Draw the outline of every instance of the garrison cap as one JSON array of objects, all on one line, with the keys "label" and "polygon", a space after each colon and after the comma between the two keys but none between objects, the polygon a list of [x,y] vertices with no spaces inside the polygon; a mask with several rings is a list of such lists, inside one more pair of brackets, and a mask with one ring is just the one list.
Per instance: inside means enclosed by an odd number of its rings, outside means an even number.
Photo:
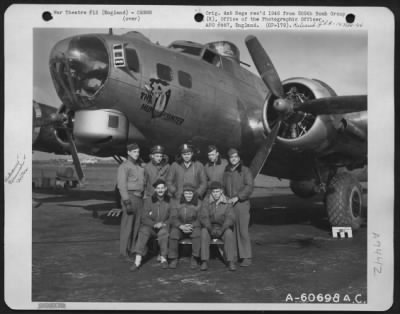
[{"label": "garrison cap", "polygon": [[165,180],[164,180],[160,178],[158,179],[154,182],[152,186],[155,188],[159,185],[162,184],[166,186],[166,184]]},{"label": "garrison cap", "polygon": [[164,147],[160,145],[156,145],[152,147],[151,150],[151,154],[155,154],[157,153],[164,154],[165,149],[164,148]]},{"label": "garrison cap", "polygon": [[179,149],[179,151],[182,155],[182,153],[191,152],[193,153],[194,152],[192,146],[188,144],[182,144]]},{"label": "garrison cap", "polygon": [[183,191],[190,191],[195,192],[196,189],[195,188],[192,184],[188,183],[185,183],[183,186]]},{"label": "garrison cap", "polygon": [[218,152],[218,150],[216,146],[214,145],[209,145],[207,148],[208,153],[209,153],[215,150],[216,151]]},{"label": "garrison cap", "polygon": [[132,144],[128,144],[127,147],[127,151],[129,151],[139,149],[139,147],[137,143],[130,143]]},{"label": "garrison cap", "polygon": [[217,181],[214,181],[210,183],[210,190],[219,189],[223,189],[223,187],[221,183]]},{"label": "garrison cap", "polygon": [[227,153],[229,157],[234,154],[235,154],[235,153],[239,155],[239,151],[235,148],[231,148],[227,151],[229,152]]}]

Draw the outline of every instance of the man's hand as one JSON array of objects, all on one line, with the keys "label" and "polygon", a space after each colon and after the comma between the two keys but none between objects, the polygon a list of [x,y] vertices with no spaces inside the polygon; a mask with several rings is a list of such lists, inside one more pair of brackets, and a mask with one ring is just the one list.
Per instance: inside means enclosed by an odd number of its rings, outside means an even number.
[{"label": "man's hand", "polygon": [[214,229],[211,234],[212,238],[219,238],[222,234],[221,230],[219,229]]},{"label": "man's hand", "polygon": [[192,225],[190,224],[186,224],[184,225],[180,225],[179,228],[183,233],[191,233],[192,231]]},{"label": "man's hand", "polygon": [[228,200],[230,201],[227,201],[233,205],[235,205],[239,200],[239,198],[238,197],[234,197]]},{"label": "man's hand", "polygon": [[190,233],[193,231],[193,225],[191,224],[186,224],[186,226],[189,234]]},{"label": "man's hand", "polygon": [[125,207],[127,215],[132,215],[134,212],[132,205],[130,200],[128,199],[129,200],[124,200],[123,203]]},{"label": "man's hand", "polygon": [[159,222],[153,225],[153,227],[157,229],[160,229],[162,227],[163,223],[161,222]]}]

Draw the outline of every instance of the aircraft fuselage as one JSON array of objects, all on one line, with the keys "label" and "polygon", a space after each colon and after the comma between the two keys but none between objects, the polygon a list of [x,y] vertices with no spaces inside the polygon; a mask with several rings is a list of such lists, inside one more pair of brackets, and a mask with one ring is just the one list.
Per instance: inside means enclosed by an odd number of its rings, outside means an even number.
[{"label": "aircraft fuselage", "polygon": [[[248,163],[268,133],[268,122],[263,111],[265,100],[271,95],[260,78],[242,67],[238,60],[228,55],[220,55],[208,46],[187,42],[197,52],[193,54],[181,52],[174,47],[168,48],[152,43],[141,34],[133,32],[120,36],[101,34],[79,36],[65,39],[56,45],[51,54],[50,67],[58,94],[66,107],[75,112],[82,110],[112,109],[122,113],[128,120],[130,128],[127,140],[140,142],[145,148],[160,143],[165,145],[168,154],[172,156],[176,153],[178,146],[184,142],[191,141],[204,152],[205,146],[212,143],[217,145],[223,153],[230,147],[241,148],[243,160]],[[366,132],[366,112],[347,115],[320,115],[311,123],[315,133],[295,134],[292,139],[281,139],[262,172],[271,175],[284,178],[301,178],[314,175],[311,170],[313,161],[316,157],[327,155],[331,152],[350,158],[363,159],[366,153],[366,142],[352,139],[343,141],[338,139],[349,134],[335,132],[335,128],[344,119],[355,121],[360,132]],[[310,83],[322,90],[321,96],[329,96],[330,89],[314,81]],[[85,152],[86,146],[78,143],[79,150]],[[300,140],[307,144],[305,149],[297,144]]]}]

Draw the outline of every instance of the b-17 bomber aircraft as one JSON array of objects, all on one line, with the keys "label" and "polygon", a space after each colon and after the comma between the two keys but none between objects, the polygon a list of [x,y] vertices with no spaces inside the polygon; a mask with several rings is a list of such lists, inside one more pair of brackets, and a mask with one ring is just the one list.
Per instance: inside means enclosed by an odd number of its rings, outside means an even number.
[{"label": "b-17 bomber aircraft", "polygon": [[348,172],[338,172],[339,168],[355,169],[364,167],[367,163],[367,95],[338,96],[330,86],[317,79],[298,77],[281,80],[269,56],[255,36],[246,36],[245,43],[259,75],[254,74],[245,68],[236,45],[226,40],[204,44],[182,40],[174,41],[167,47],[152,42],[141,33],[132,31],[121,35],[114,35],[111,29],[109,33],[81,35],[64,39],[57,43],[51,51],[49,65],[54,86],[62,104],[58,109],[33,101],[33,150],[72,155],[79,180],[84,178],[77,152],[103,157],[112,156],[120,162],[127,143],[138,142],[144,150],[161,142],[166,148],[166,154],[173,156],[180,144],[189,141],[203,153],[207,144],[216,144],[223,153],[230,147],[240,148],[243,161],[249,165],[253,175],[262,174],[290,180],[290,187],[295,194],[302,197],[310,197],[324,192],[326,209],[330,223],[334,226],[350,226],[355,230],[361,225],[362,190],[357,178]]}]

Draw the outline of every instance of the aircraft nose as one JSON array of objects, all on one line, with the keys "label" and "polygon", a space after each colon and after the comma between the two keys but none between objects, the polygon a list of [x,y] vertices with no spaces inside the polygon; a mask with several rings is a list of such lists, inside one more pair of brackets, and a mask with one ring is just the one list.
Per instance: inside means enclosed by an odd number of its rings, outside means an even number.
[{"label": "aircraft nose", "polygon": [[50,70],[58,95],[65,104],[74,107],[89,107],[94,97],[106,82],[109,71],[109,55],[106,47],[102,40],[95,36],[78,36],[63,40],[56,44],[51,52],[50,59]]}]

